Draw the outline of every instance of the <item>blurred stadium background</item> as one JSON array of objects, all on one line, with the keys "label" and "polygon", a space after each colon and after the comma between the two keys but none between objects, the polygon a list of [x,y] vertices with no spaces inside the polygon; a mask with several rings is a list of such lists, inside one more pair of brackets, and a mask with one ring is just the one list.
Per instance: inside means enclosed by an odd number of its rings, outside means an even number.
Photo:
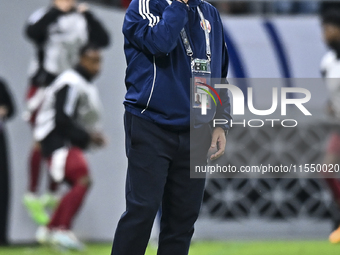
[{"label": "blurred stadium background", "polygon": [[[326,240],[332,228],[332,223],[340,214],[322,180],[315,179],[227,179],[208,179],[202,214],[197,224],[192,255],[207,254],[322,254],[335,254],[340,248],[329,245]],[[230,77],[245,78],[321,78],[319,67],[321,59],[327,50],[323,42],[318,14],[326,8],[334,8],[338,1],[240,1],[214,0],[213,4],[220,10],[225,27],[227,42],[230,53]],[[92,242],[111,242],[116,224],[124,208],[124,189],[126,162],[124,152],[123,111],[125,60],[123,52],[123,37],[121,30],[126,2],[117,0],[93,0],[90,6],[102,20],[113,36],[113,44],[104,54],[104,68],[97,82],[105,107],[105,129],[111,143],[104,151],[89,155],[94,183],[92,190],[76,223],[74,230],[80,238]],[[0,0],[0,74],[8,83],[15,97],[19,114],[8,126],[11,168],[11,204],[8,236],[11,244],[33,244],[36,227],[28,217],[21,203],[27,181],[27,157],[31,140],[29,126],[24,123],[20,115],[24,108],[24,99],[27,83],[27,66],[33,50],[23,36],[23,27],[29,15],[38,8],[48,4],[49,0]],[[264,159],[270,159],[273,164],[299,163],[302,157],[309,163],[320,163],[328,134],[329,126],[323,115],[323,109],[327,96],[325,87],[313,87],[312,95],[319,95],[310,102],[309,108],[315,113],[312,119],[302,120],[297,129],[287,131],[282,128],[265,128],[258,130],[243,128],[234,128],[228,138],[227,156],[233,165],[256,165]],[[0,248],[0,254],[50,254],[50,248],[20,247]],[[254,101],[264,105],[269,101],[265,88],[255,88]],[[90,246],[88,254],[107,254],[109,246]],[[316,240],[320,241],[277,242],[273,240]],[[217,243],[201,242],[201,240],[219,241]],[[250,79],[246,85],[252,86]]]}]

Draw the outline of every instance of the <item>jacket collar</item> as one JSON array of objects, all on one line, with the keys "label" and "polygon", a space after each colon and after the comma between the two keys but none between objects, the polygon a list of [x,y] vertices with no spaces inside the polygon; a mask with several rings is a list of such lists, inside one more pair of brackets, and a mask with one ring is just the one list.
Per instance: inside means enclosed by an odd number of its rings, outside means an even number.
[{"label": "jacket collar", "polygon": [[77,12],[77,9],[75,7],[71,8],[68,12],[63,12],[59,10],[59,9],[54,6],[51,7],[51,8],[58,11],[63,14],[65,14],[63,15]]},{"label": "jacket collar", "polygon": [[94,78],[85,68],[78,64],[79,65],[75,66],[74,70],[78,73],[85,79],[89,82],[91,82],[93,79]]},{"label": "jacket collar", "polygon": [[190,0],[188,1],[189,7],[195,7],[199,6],[202,2],[202,0]]},{"label": "jacket collar", "polygon": [[[204,0],[190,0],[188,1],[189,7],[196,7],[200,5],[203,1]],[[173,1],[178,1],[176,0],[167,0],[167,1],[169,4]]]}]

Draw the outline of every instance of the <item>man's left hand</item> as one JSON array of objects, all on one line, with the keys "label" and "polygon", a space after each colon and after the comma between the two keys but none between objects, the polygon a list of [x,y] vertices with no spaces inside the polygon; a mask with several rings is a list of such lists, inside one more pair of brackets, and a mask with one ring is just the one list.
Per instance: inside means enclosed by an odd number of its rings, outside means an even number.
[{"label": "man's left hand", "polygon": [[226,138],[225,131],[220,127],[216,127],[213,131],[212,135],[212,139],[211,146],[209,150],[219,150],[210,156],[210,160],[215,160],[224,154],[225,150],[226,142]]}]

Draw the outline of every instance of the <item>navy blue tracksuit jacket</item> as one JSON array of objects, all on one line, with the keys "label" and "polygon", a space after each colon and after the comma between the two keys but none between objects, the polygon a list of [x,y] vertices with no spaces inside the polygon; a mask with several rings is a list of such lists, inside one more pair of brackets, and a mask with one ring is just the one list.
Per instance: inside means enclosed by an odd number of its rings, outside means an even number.
[{"label": "navy blue tracksuit jacket", "polygon": [[[125,36],[125,43],[124,48],[128,67],[126,71],[126,82],[127,91],[124,103],[126,110],[133,114],[161,125],[182,129],[188,129],[190,125],[190,98],[191,58],[187,55],[179,32],[184,27],[188,35],[190,43],[194,53],[193,58],[207,59],[206,52],[206,43],[204,31],[200,23],[200,17],[197,10],[198,5],[205,18],[210,24],[211,62],[212,78],[226,78],[228,69],[228,54],[223,35],[223,26],[218,11],[210,4],[201,0],[189,0],[189,7],[177,1],[169,2],[165,0],[133,0],[127,10],[123,28],[123,32]],[[226,89],[216,89],[222,99],[222,106],[218,104],[216,110],[214,103],[212,109],[216,114],[211,114],[211,118],[230,120],[230,106],[228,94]],[[226,130],[230,127],[226,125]]]}]

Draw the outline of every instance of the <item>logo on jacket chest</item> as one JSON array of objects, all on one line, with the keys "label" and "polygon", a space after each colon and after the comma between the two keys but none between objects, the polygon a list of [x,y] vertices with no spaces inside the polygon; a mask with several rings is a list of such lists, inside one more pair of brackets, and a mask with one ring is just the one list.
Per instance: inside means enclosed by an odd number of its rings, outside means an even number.
[{"label": "logo on jacket chest", "polygon": [[[206,18],[205,20],[205,24],[201,21],[200,20],[200,25],[201,27],[204,31],[207,30],[209,34],[211,31],[211,27],[210,23]],[[205,27],[206,25],[206,29]]]}]

